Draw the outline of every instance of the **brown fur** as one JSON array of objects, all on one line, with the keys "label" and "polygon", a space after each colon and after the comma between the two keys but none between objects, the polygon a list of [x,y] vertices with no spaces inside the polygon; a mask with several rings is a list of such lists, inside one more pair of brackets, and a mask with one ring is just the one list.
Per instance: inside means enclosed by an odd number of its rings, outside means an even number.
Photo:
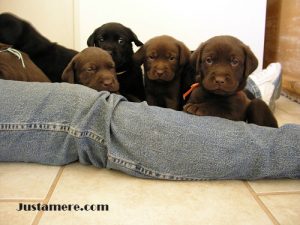
[{"label": "brown fur", "polygon": [[84,85],[98,91],[102,91],[119,92],[119,84],[116,77],[115,64],[112,59],[111,55],[107,52],[99,48],[95,47],[89,47],[75,55],[71,61],[67,66],[63,72],[62,77],[62,81],[70,83],[76,83]]},{"label": "brown fur", "polygon": [[184,77],[184,72],[189,63],[190,51],[183,43],[170,36],[163,35],[163,36],[154,37],[145,43],[134,55],[134,59],[139,65],[143,64],[144,68],[146,97],[148,104],[178,110],[182,109],[182,89]]},{"label": "brown fur", "polygon": [[34,64],[26,53],[19,51],[21,54],[25,65],[25,69],[23,66],[21,61],[17,56],[10,52],[9,52],[5,50],[12,46],[0,43],[0,79],[11,80],[35,82],[50,82],[50,81],[44,73]]},{"label": "brown fur", "polygon": [[[191,55],[191,62],[199,76],[198,79],[199,87],[193,90],[188,102],[184,107],[184,111],[193,114],[201,116],[216,116],[238,121],[246,121],[260,125],[278,127],[276,120],[269,108],[262,100],[256,99],[254,101],[249,99],[243,90],[247,82],[247,78],[257,67],[258,63],[257,59],[249,47],[236,38],[231,36],[216,36],[201,44],[197,50]],[[260,119],[256,118],[261,117]]]}]

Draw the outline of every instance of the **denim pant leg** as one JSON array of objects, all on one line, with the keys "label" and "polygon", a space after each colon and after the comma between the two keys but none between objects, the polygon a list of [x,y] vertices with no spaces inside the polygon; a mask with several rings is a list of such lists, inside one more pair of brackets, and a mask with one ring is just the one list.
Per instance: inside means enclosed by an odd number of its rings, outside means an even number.
[{"label": "denim pant leg", "polygon": [[118,95],[111,95],[107,92],[98,92],[80,85],[62,84],[31,83],[0,80],[0,88],[1,92],[0,99],[1,104],[0,111],[0,161],[10,161],[33,162],[54,165],[62,165],[79,160],[83,164],[92,164],[98,167],[105,167],[107,156],[107,149],[105,143],[105,139],[106,133],[109,129],[110,118],[115,105],[123,98]]},{"label": "denim pant leg", "polygon": [[59,165],[65,164],[78,160],[83,163],[120,170],[132,175],[147,178],[183,180],[212,179],[254,179],[268,177],[300,177],[300,125],[287,125],[277,129],[250,125],[243,122],[235,122],[219,118],[195,116],[172,110],[149,106],[145,103],[136,103],[126,102],[121,96],[93,90],[79,85],[29,83],[0,80],[0,87],[1,91],[0,100],[2,106],[0,110],[0,161],[20,161]]},{"label": "denim pant leg", "polygon": [[123,171],[131,175],[148,178],[179,180],[218,179],[250,179],[287,177],[294,178],[300,178],[300,125],[284,125],[278,129],[259,126],[242,122],[236,122],[214,117],[200,117],[172,110],[155,107],[150,107],[144,103],[139,104],[124,102],[120,102],[116,107],[113,113],[110,135],[108,146],[108,158],[107,167]]},{"label": "denim pant leg", "polygon": [[259,88],[251,78],[252,77],[248,77],[247,79],[247,83],[245,89],[249,91],[257,98],[261,99],[262,97],[261,93]]}]

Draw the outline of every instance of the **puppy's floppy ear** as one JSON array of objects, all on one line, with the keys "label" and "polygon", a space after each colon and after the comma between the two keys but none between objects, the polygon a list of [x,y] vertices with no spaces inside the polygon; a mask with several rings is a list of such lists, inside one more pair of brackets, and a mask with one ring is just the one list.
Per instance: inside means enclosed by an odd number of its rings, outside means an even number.
[{"label": "puppy's floppy ear", "polygon": [[87,45],[90,47],[91,46],[95,46],[94,38],[95,34],[95,32],[93,32],[89,37],[87,41]]},{"label": "puppy's floppy ear", "polygon": [[141,46],[134,54],[133,57],[133,61],[138,65],[142,65],[146,56],[146,46],[145,45]]},{"label": "puppy's floppy ear", "polygon": [[247,77],[256,69],[258,65],[258,61],[256,57],[249,47],[245,45],[243,45],[243,47],[245,54],[245,61],[244,76]]},{"label": "puppy's floppy ear", "polygon": [[61,75],[61,79],[63,82],[74,83],[75,83],[75,74],[74,70],[75,60],[76,54],[66,67],[63,72],[62,77]]},{"label": "puppy's floppy ear", "polygon": [[180,54],[179,57],[179,64],[180,66],[184,66],[187,62],[188,64],[191,54],[191,53],[189,49],[187,47],[183,42],[178,41],[178,44],[177,42],[179,49]]},{"label": "puppy's floppy ear", "polygon": [[245,57],[244,68],[244,72],[243,77],[241,81],[237,90],[243,90],[246,85],[247,81],[247,77],[256,69],[258,65],[258,61],[256,57],[249,47],[242,43],[242,47],[244,51]]},{"label": "puppy's floppy ear", "polygon": [[141,46],[144,44],[139,40],[138,40],[137,36],[130,28],[126,28],[128,29],[129,37],[132,39],[130,40],[134,42],[136,46]]},{"label": "puppy's floppy ear", "polygon": [[205,46],[205,42],[203,43],[201,43],[199,47],[192,53],[190,59],[190,63],[193,68],[195,71],[196,75],[201,75],[201,58],[203,50],[203,49]]}]

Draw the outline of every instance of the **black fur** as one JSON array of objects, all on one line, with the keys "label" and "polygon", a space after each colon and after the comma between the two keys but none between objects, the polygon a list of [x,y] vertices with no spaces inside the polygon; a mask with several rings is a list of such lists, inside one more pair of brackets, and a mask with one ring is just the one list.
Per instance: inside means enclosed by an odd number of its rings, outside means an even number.
[{"label": "black fur", "polygon": [[133,54],[132,42],[134,42],[136,46],[141,46],[143,44],[132,31],[132,30],[126,27],[119,23],[106,23],[100,27],[95,30],[89,37],[87,41],[87,46],[94,46],[99,47],[107,51],[111,54],[116,66],[117,77],[120,84],[120,93],[125,96],[130,100],[134,99],[136,97],[140,100],[145,100],[145,93],[144,89],[142,72],[140,67],[134,63],[132,58]]},{"label": "black fur", "polygon": [[31,24],[26,21],[19,18],[12,14],[8,13],[2,13],[0,16],[0,42],[5,43],[11,45],[16,49],[20,50],[28,54],[33,62],[46,74],[51,81],[56,82],[60,82],[62,73],[64,69],[71,60],[77,53],[76,51],[69,49],[55,43],[51,42],[38,32]]}]

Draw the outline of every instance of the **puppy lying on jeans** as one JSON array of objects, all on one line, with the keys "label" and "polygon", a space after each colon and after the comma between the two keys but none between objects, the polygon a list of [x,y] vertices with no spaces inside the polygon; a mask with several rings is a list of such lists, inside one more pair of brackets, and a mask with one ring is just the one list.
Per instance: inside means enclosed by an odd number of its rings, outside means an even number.
[{"label": "puppy lying on jeans", "polygon": [[145,43],[134,55],[134,59],[139,65],[143,64],[145,75],[144,74],[145,83],[146,99],[148,104],[178,110],[182,110],[182,95],[186,88],[192,82],[188,83],[188,74],[185,74],[189,65],[190,51],[183,43],[170,36],[163,35],[163,36],[154,37]]},{"label": "puppy lying on jeans", "polygon": [[278,127],[276,119],[266,104],[261,99],[249,99],[243,90],[246,84],[247,78],[257,67],[258,63],[257,59],[249,47],[236,38],[231,36],[216,36],[201,44],[199,48],[191,55],[191,63],[196,69],[196,74],[198,74],[198,83],[194,85],[189,99],[187,103],[184,107],[184,111],[193,114],[201,116],[216,116],[238,121],[245,121],[263,126]]},{"label": "puppy lying on jeans", "polygon": [[89,37],[87,41],[87,45],[102,48],[110,53],[115,63],[115,67],[117,75],[118,80],[120,84],[120,93],[126,97],[130,101],[141,101],[145,99],[145,94],[143,82],[142,72],[140,67],[134,64],[132,59],[133,53],[132,42],[134,42],[136,46],[141,46],[143,44],[132,31],[132,30],[118,23],[106,23],[100,27],[95,30]]},{"label": "puppy lying on jeans", "polygon": [[102,49],[95,47],[89,47],[75,55],[71,61],[67,66],[63,72],[61,80],[70,83],[74,83],[81,84],[96,90],[99,91],[119,92],[119,84],[116,77],[115,64],[110,54]]},{"label": "puppy lying on jeans", "polygon": [[0,16],[0,42],[12,45],[12,47],[23,52],[27,53],[30,58],[46,75],[51,81],[56,82],[61,82],[61,75],[64,69],[77,52],[71,49],[66,48],[56,43],[51,42],[41,34],[28,22],[12,14],[8,13],[2,13]]},{"label": "puppy lying on jeans", "polygon": [[0,43],[0,79],[11,80],[23,81],[34,82],[51,82],[43,72],[34,64],[26,53],[17,50],[12,48],[11,46],[6,44]]}]

